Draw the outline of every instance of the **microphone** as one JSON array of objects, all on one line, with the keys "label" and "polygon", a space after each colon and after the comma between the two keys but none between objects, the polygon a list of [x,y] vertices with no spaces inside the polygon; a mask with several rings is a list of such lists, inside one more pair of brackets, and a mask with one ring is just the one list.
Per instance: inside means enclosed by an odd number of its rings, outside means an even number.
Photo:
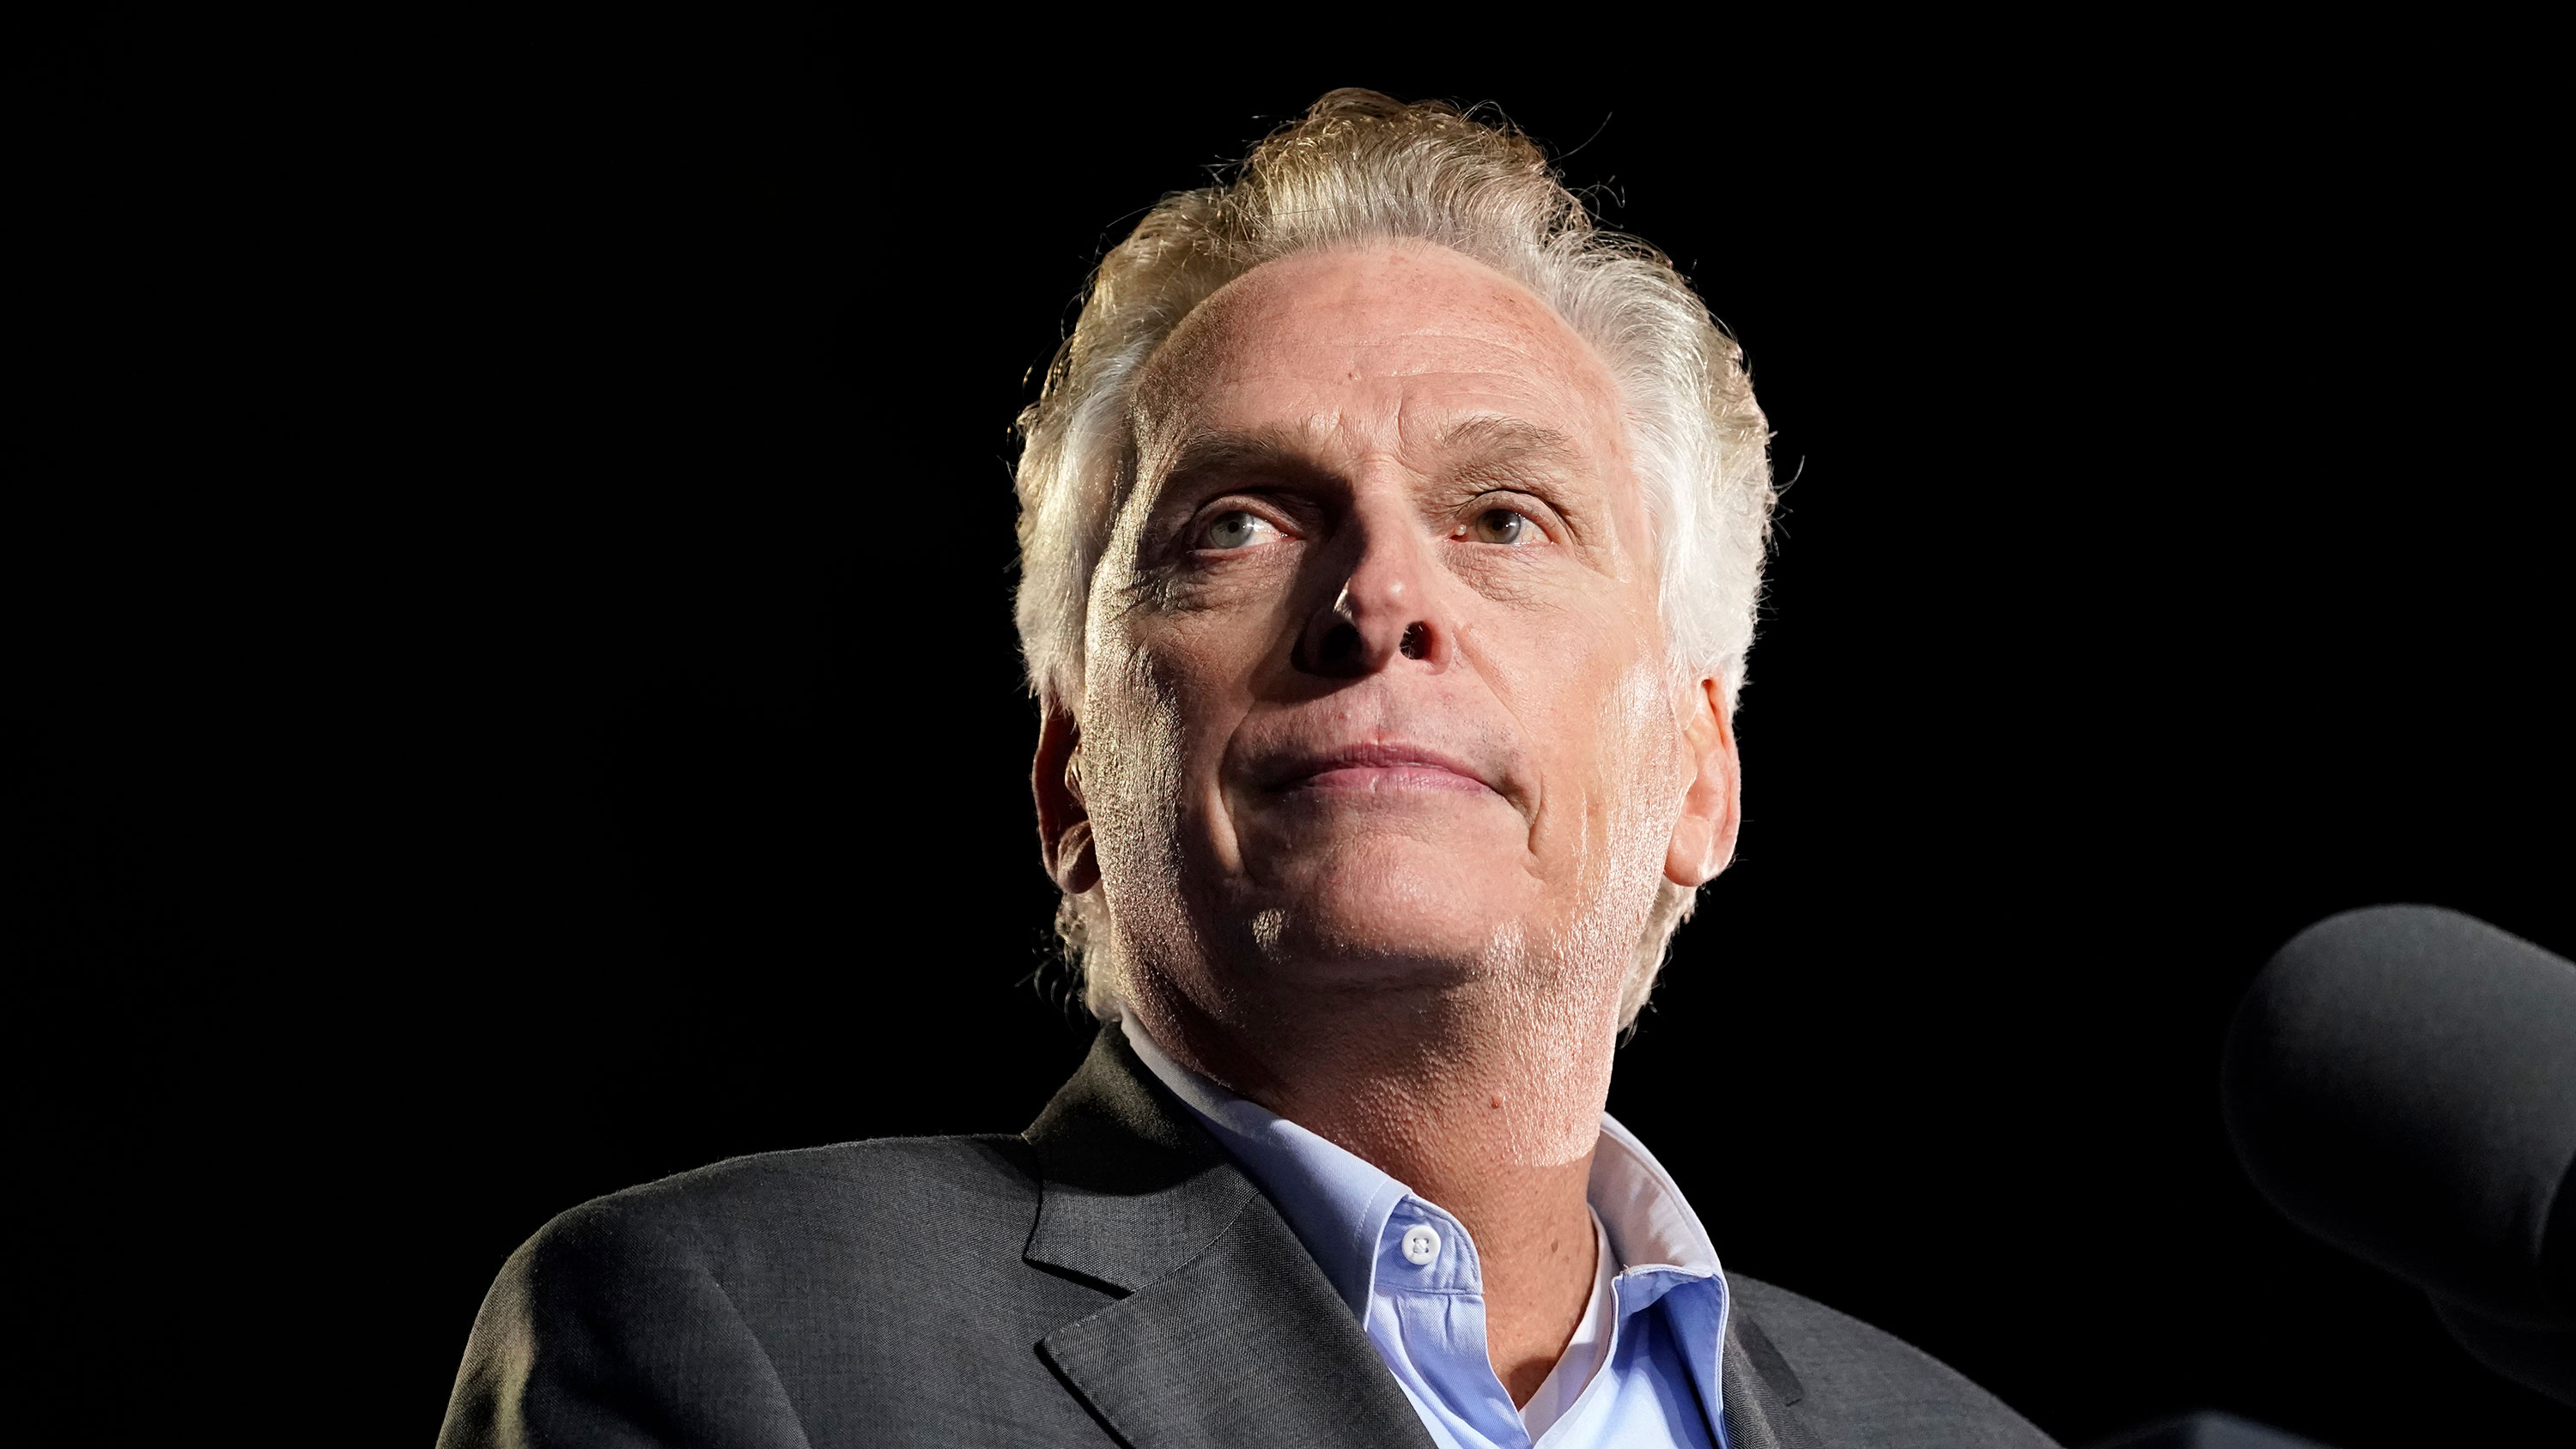
[{"label": "microphone", "polygon": [[2301,1228],[2427,1291],[2444,1326],[2482,1364],[2551,1396],[2576,1405],[2576,964],[2468,916],[2430,906],[2390,905],[2345,912],[2308,927],[2280,950],[2252,984],[2231,1025],[2223,1060],[2222,1109],[2241,1164],[2262,1195]]}]

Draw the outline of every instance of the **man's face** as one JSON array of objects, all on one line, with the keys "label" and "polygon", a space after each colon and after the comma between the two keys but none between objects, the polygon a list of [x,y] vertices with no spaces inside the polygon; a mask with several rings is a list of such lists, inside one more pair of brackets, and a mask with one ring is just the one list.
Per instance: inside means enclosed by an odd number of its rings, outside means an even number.
[{"label": "man's face", "polygon": [[1255,269],[1202,305],[1149,362],[1138,386],[1139,478],[1094,579],[1074,781],[1122,951],[1145,991],[1179,990],[1212,1015],[1231,1017],[1273,991],[1435,986],[1529,969],[1616,998],[1706,749],[1723,728],[1707,690],[1677,693],[1665,665],[1654,555],[1614,382],[1592,350],[1530,294],[1499,274],[1441,248],[1380,246],[1299,256]]}]

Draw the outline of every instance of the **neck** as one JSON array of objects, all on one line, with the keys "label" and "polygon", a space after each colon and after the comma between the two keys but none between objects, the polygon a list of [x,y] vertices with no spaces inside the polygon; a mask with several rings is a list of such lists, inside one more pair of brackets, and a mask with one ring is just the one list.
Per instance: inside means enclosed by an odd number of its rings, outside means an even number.
[{"label": "neck", "polygon": [[1144,1026],[1176,1061],[1368,1161],[1462,1221],[1474,1239],[1483,1275],[1489,1356],[1516,1404],[1534,1394],[1578,1326],[1593,1285],[1596,1243],[1585,1194],[1615,1049],[1615,997],[1592,991],[1577,999],[1527,983],[1470,983],[1343,995],[1293,990],[1221,1015],[1205,1010],[1153,973],[1139,971],[1132,1006]]}]

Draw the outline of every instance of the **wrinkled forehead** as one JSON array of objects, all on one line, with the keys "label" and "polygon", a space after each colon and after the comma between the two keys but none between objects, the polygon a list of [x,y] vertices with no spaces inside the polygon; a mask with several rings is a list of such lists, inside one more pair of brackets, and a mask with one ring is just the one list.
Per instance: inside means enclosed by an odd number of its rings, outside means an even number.
[{"label": "wrinkled forehead", "polygon": [[1302,438],[1319,452],[1432,454],[1470,423],[1561,439],[1605,477],[1627,472],[1625,420],[1617,384],[1594,350],[1534,295],[1501,273],[1452,251],[1424,244],[1386,244],[1306,253],[1266,264],[1238,277],[1199,306],[1147,362],[1134,393],[1140,480],[1156,480],[1199,436],[1250,433]]}]

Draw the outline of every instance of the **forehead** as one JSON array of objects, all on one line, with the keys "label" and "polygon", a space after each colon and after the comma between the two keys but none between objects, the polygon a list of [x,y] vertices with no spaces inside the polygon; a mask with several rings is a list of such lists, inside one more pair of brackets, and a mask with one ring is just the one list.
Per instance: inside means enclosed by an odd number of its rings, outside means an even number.
[{"label": "forehead", "polygon": [[1425,244],[1388,244],[1308,253],[1263,265],[1236,279],[1199,306],[1150,361],[1137,389],[1139,436],[1150,455],[1205,429],[1263,429],[1340,439],[1365,449],[1404,448],[1453,434],[1463,418],[1492,418],[1564,435],[1608,467],[1624,460],[1623,426],[1616,384],[1593,350],[1536,297],[1507,276],[1457,253]]}]

